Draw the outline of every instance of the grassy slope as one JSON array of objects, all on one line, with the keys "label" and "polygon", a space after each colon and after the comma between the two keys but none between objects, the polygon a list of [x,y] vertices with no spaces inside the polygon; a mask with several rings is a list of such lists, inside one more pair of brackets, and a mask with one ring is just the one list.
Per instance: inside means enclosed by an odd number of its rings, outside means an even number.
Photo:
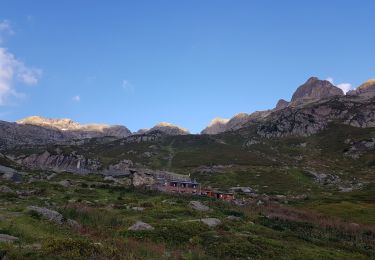
[{"label": "grassy slope", "polygon": [[[213,259],[219,257],[226,258],[230,256],[240,258],[250,256],[254,258],[309,259],[347,259],[354,258],[365,259],[375,252],[371,244],[361,242],[341,241],[338,236],[343,236],[323,228],[308,229],[294,221],[279,221],[265,218],[259,209],[251,207],[240,208],[223,202],[200,198],[214,210],[206,213],[197,212],[187,207],[189,201],[196,198],[130,190],[108,186],[103,183],[99,186],[97,178],[66,175],[57,178],[52,181],[69,178],[74,184],[71,188],[66,188],[46,182],[18,185],[6,184],[12,188],[40,190],[40,194],[21,198],[8,195],[1,195],[0,224],[1,233],[5,233],[19,237],[20,241],[16,245],[0,244],[0,252],[5,253],[11,258],[59,258],[82,259],[92,256],[107,258],[111,257],[169,259],[183,258],[190,259]],[[41,205],[58,210],[66,217],[78,221],[82,226],[78,228],[72,228],[66,225],[59,226],[29,213],[24,208],[29,205]],[[134,233],[126,229],[137,220],[142,220],[154,226],[154,231]],[[224,222],[216,228],[210,228],[197,222],[189,222],[202,217],[216,217]],[[240,215],[241,221],[226,221],[227,215]],[[132,210],[133,206],[145,207],[143,212]],[[307,237],[306,232],[314,233],[314,238]],[[331,236],[336,239],[326,239]]]}]

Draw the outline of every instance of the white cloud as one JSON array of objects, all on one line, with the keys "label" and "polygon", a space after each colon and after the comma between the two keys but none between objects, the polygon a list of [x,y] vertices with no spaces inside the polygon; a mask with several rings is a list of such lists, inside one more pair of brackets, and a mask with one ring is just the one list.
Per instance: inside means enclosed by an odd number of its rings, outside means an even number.
[{"label": "white cloud", "polygon": [[[33,68],[26,66],[23,62],[19,60],[10,52],[5,48],[0,46],[0,106],[6,104],[8,98],[12,97],[19,98],[24,96],[24,94],[17,91],[15,87],[16,83],[21,83],[27,85],[33,85],[37,84],[42,74],[42,69]],[[2,42],[2,40],[5,33],[10,34],[14,34],[9,21],[5,20],[0,22],[0,45]]]},{"label": "white cloud", "polygon": [[341,89],[345,94],[349,91],[353,89],[351,84],[349,83],[342,83],[335,85],[334,81],[332,77],[328,77],[326,80],[330,82],[332,84]]},{"label": "white cloud", "polygon": [[129,80],[124,79],[122,82],[122,88],[128,91],[134,91],[134,86],[133,84],[129,82]]},{"label": "white cloud", "polygon": [[337,87],[341,89],[342,89],[345,94],[349,91],[353,89],[351,84],[349,83],[340,83],[342,84],[338,84]]},{"label": "white cloud", "polygon": [[74,96],[72,98],[73,101],[78,102],[80,101],[80,96],[78,95]]},{"label": "white cloud", "polygon": [[13,54],[6,49],[0,46],[0,105],[4,105],[8,97],[12,96],[17,97],[23,94],[22,93],[18,93],[15,88],[14,83],[18,82],[22,83],[26,85],[33,85],[37,84],[42,72],[40,69],[31,68],[27,67],[24,63],[16,59]]}]

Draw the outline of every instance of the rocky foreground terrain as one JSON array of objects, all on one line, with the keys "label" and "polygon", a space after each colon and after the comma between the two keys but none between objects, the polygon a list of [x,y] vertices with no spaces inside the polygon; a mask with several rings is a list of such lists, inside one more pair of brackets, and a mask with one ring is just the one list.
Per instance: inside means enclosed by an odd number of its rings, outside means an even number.
[{"label": "rocky foreground terrain", "polygon": [[[0,121],[0,256],[9,259],[33,258],[38,259],[142,259],[146,258],[167,259],[266,259],[275,257],[289,259],[372,259],[375,253],[375,81],[371,80],[345,95],[341,90],[327,81],[311,78],[296,90],[290,101],[280,100],[275,108],[250,114],[241,113],[228,120],[215,118],[200,135],[192,135],[187,130],[168,123],[161,123],[152,128],[132,133],[124,126],[82,125],[67,119],[50,119],[31,117],[13,123]],[[235,193],[235,200],[226,202],[205,197],[162,193],[155,188],[161,180],[195,179],[207,188]]]}]

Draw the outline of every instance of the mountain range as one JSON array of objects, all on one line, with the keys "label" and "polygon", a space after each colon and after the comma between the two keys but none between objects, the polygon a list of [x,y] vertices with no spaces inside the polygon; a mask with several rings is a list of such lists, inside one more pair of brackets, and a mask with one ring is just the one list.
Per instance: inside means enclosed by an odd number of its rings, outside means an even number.
[{"label": "mountain range", "polygon": [[[201,133],[211,135],[229,131],[234,131],[247,126],[258,125],[257,133],[262,136],[266,136],[305,135],[315,133],[323,129],[329,122],[337,120],[345,124],[360,127],[374,127],[375,123],[374,112],[375,80],[368,80],[356,89],[348,92],[346,96],[342,90],[326,80],[320,80],[315,77],[311,77],[294,92],[290,102],[280,99],[277,103],[275,108],[263,111],[257,111],[251,114],[240,113],[229,119],[215,118],[210,123]],[[134,135],[146,135],[156,132],[168,135],[186,135],[191,133],[186,129],[169,123],[160,123],[149,129],[141,129],[133,134],[127,127],[119,125],[89,124],[83,125],[68,119],[50,119],[37,116],[32,116],[13,123],[0,120],[0,142],[4,145],[20,144],[34,142],[41,143],[62,142],[109,136],[117,138],[123,138]]]}]

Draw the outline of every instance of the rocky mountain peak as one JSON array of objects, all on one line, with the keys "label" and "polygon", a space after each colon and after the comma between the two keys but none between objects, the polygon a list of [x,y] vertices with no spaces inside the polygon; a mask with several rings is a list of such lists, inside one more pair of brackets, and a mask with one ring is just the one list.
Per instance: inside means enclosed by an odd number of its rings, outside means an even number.
[{"label": "rocky mountain peak", "polygon": [[349,91],[347,94],[348,95],[357,95],[365,97],[371,97],[375,96],[375,79],[372,79],[368,80],[359,86],[357,89]]},{"label": "rocky mountain peak", "polygon": [[289,102],[283,99],[280,99],[277,103],[276,108],[275,106],[275,110],[280,110],[286,108],[289,104]]},{"label": "rocky mountain peak", "polygon": [[70,119],[65,118],[63,119],[54,119],[46,118],[39,116],[32,116],[16,121],[16,124],[21,125],[30,125],[39,126],[47,129],[51,129],[61,131],[68,133],[75,138],[88,138],[106,136],[125,137],[131,135],[131,132],[125,126],[117,125],[95,124],[80,124]]},{"label": "rocky mountain peak", "polygon": [[158,131],[162,132],[168,135],[185,135],[190,134],[189,130],[185,128],[180,127],[174,124],[166,122],[161,122],[159,123],[147,131],[145,132],[148,133]]},{"label": "rocky mountain peak", "polygon": [[359,90],[362,92],[373,92],[375,95],[375,79],[371,79],[367,81],[359,86],[358,89]]},{"label": "rocky mountain peak", "polygon": [[318,100],[335,96],[341,96],[345,93],[339,88],[335,86],[330,82],[326,80],[321,80],[316,77],[311,77],[302,85],[297,88],[292,97],[291,102],[292,104],[296,105]]},{"label": "rocky mountain peak", "polygon": [[81,125],[67,118],[61,119],[54,119],[46,118],[39,116],[31,116],[17,121],[16,123],[21,124],[27,124],[34,125],[57,128],[61,130],[67,130],[78,129]]},{"label": "rocky mountain peak", "polygon": [[224,119],[219,117],[215,117],[205,129],[200,132],[203,134],[217,134],[225,131],[226,130],[226,126],[229,120],[230,119]]}]

